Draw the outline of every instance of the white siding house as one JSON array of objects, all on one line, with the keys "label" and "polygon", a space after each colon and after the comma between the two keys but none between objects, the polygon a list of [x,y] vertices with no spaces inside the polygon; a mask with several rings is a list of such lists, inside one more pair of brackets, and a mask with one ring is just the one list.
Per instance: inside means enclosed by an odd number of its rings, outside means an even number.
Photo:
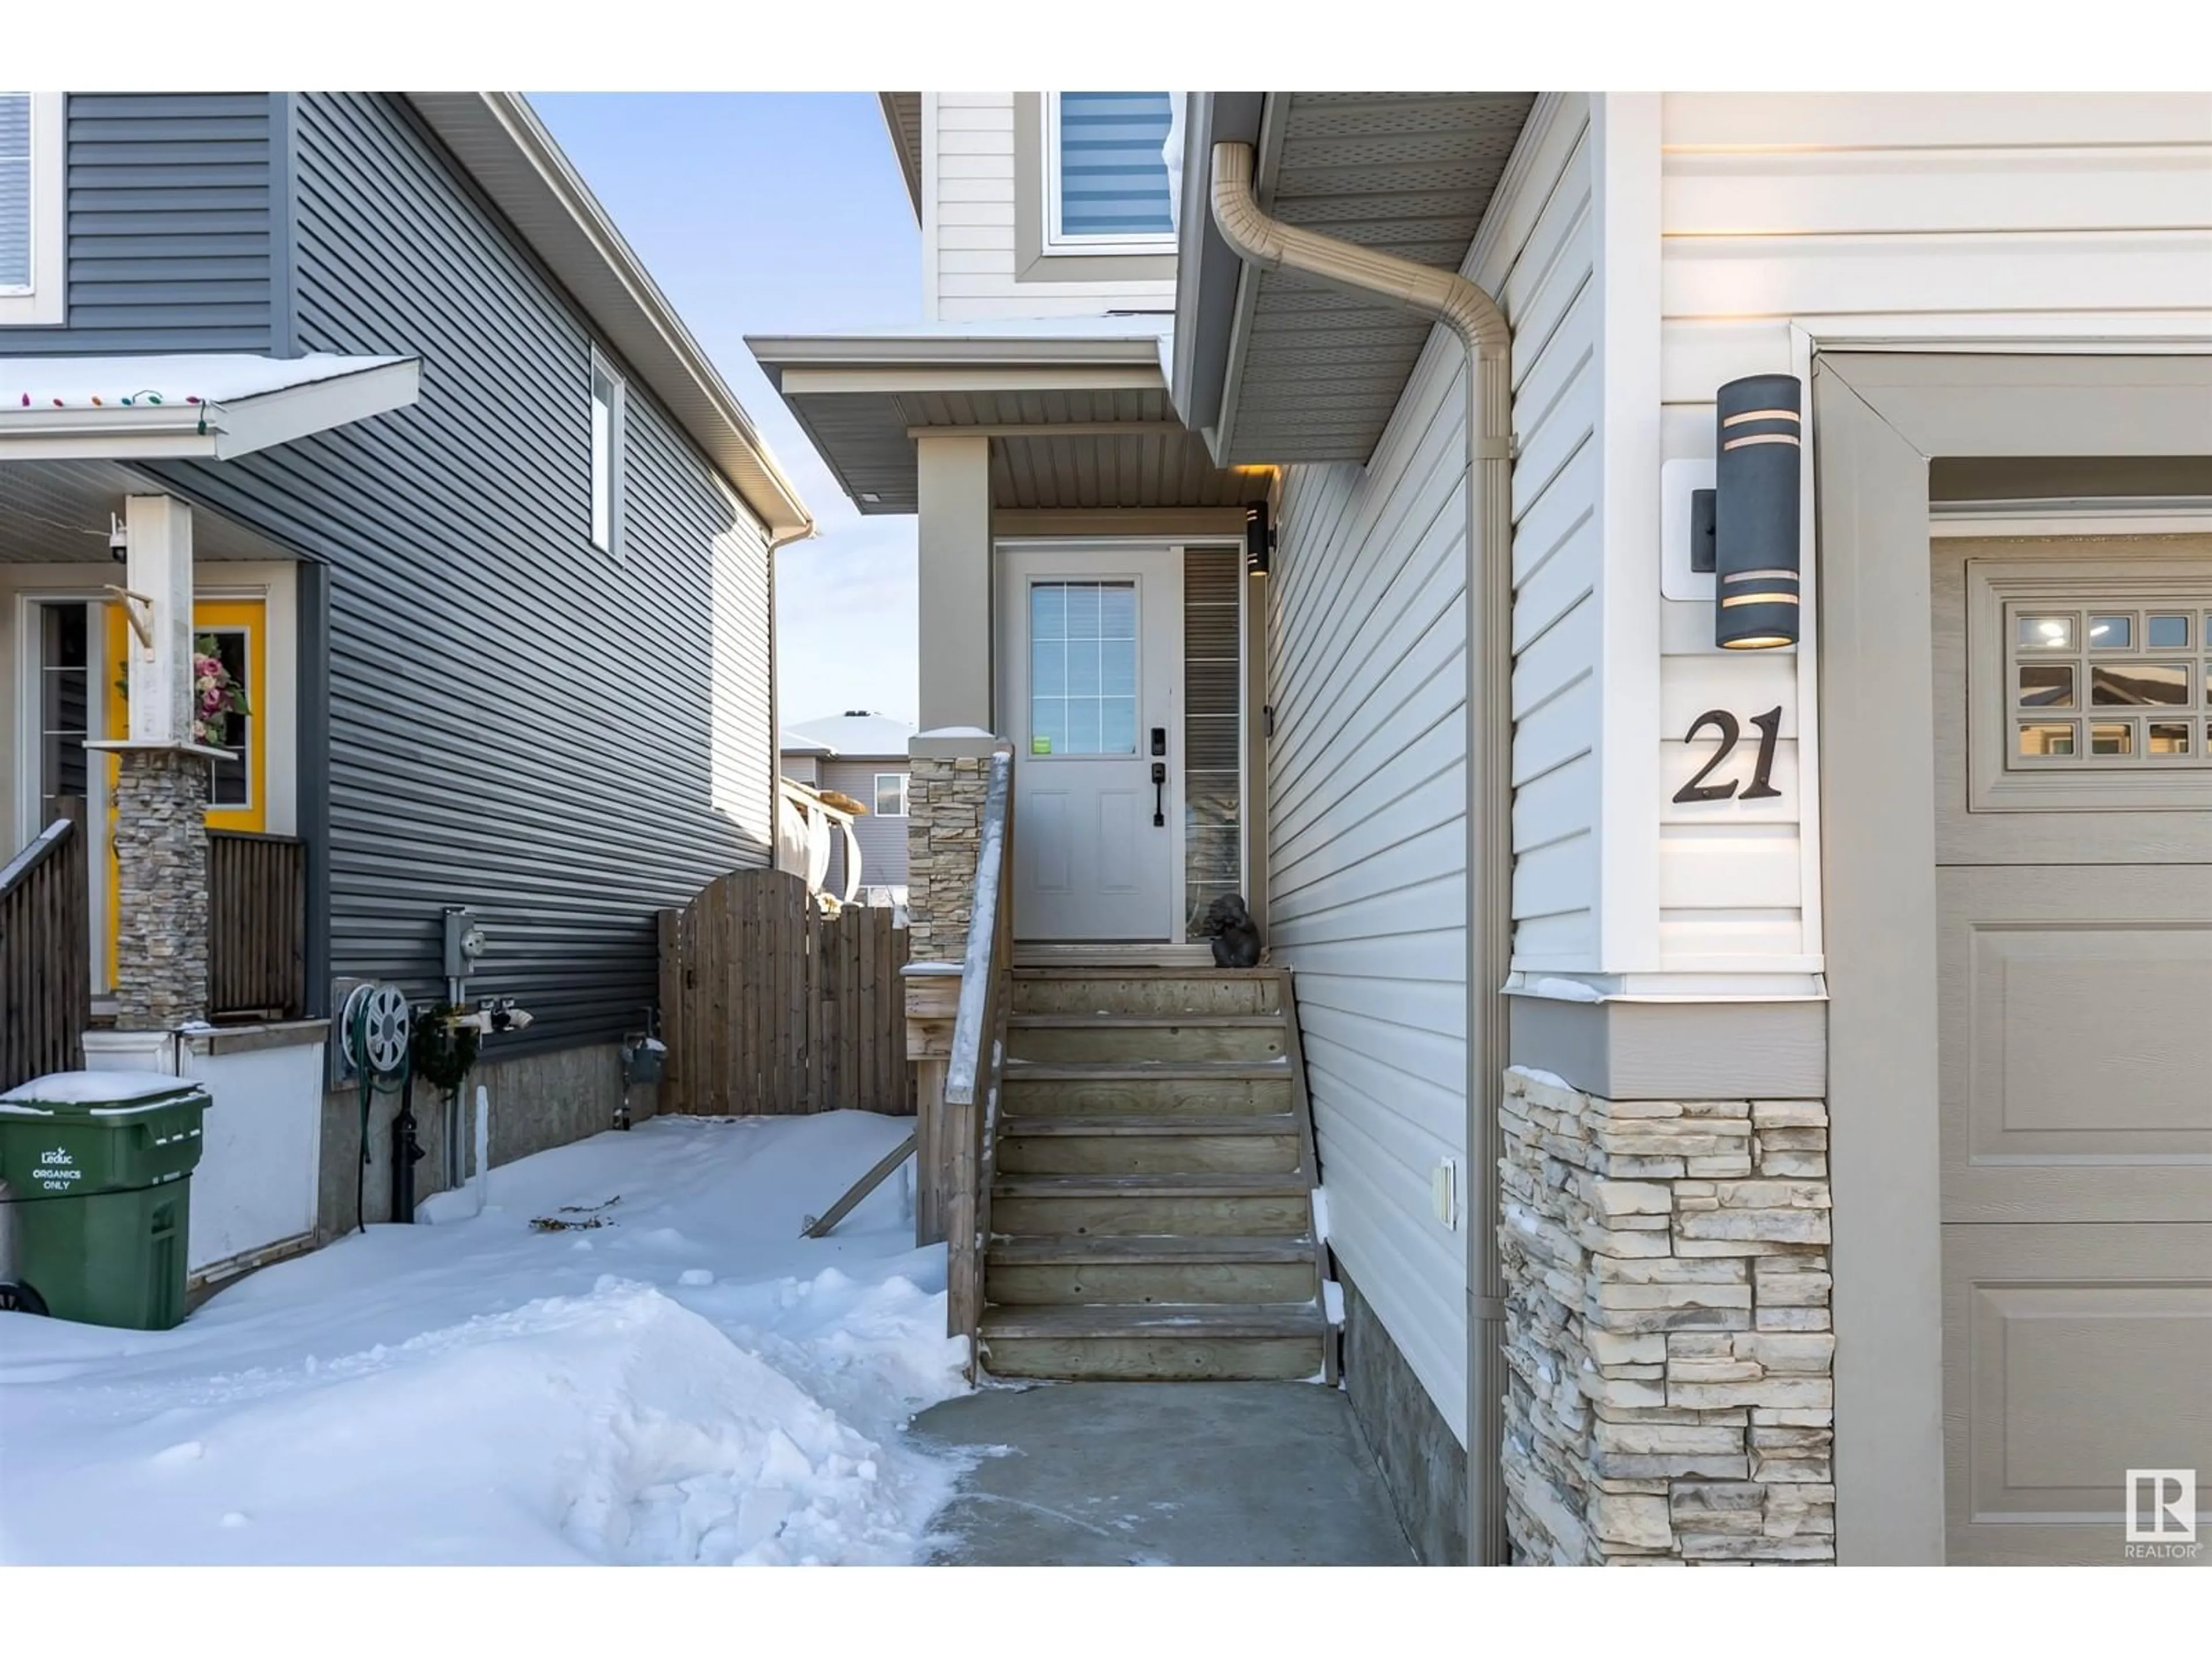
[{"label": "white siding house", "polygon": [[[1440,330],[1428,344],[1370,461],[1289,468],[1280,488],[1281,554],[1268,590],[1267,676],[1277,726],[1267,758],[1271,836],[1267,902],[1276,954],[1296,969],[1300,1018],[1337,1252],[1455,1435],[1466,1434],[1465,1240],[1430,1201],[1440,1163],[1462,1193],[1468,1156],[1464,1094],[1466,1021],[1466,364],[1457,343]],[[1516,469],[1516,918],[1517,939],[1540,960],[1584,963],[1594,948],[1596,589],[1593,434],[1596,395],[1588,99],[1572,95],[1539,104],[1468,264],[1468,275],[1502,295],[1516,329],[1515,388],[1522,456]]]}]

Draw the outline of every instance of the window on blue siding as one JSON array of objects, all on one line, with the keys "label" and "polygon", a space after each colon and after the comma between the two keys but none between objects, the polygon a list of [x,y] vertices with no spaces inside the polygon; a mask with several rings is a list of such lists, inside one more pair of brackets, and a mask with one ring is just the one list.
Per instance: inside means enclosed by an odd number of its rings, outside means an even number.
[{"label": "window on blue siding", "polygon": [[880,817],[907,817],[906,792],[906,775],[898,773],[876,773],[874,776],[874,813]]},{"label": "window on blue siding", "polygon": [[1100,251],[1172,251],[1176,236],[1170,195],[1173,186],[1164,152],[1173,123],[1172,95],[1166,92],[1062,92],[1046,95],[1050,240],[1064,249],[1095,248]]},{"label": "window on blue siding", "polygon": [[0,293],[26,293],[32,283],[31,244],[32,216],[31,94],[24,92],[0,92]]},{"label": "window on blue siding", "polygon": [[591,464],[590,537],[594,546],[621,557],[623,552],[623,473],[624,383],[594,351],[591,361]]}]

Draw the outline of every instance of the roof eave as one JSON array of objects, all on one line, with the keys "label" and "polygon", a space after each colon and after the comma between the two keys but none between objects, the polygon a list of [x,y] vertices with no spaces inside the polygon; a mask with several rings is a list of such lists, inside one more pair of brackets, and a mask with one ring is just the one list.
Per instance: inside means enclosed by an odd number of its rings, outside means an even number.
[{"label": "roof eave", "polygon": [[1191,96],[1179,216],[1178,273],[1170,396],[1180,418],[1204,438],[1217,465],[1223,461],[1217,435],[1230,360],[1243,263],[1223,240],[1211,211],[1211,152],[1214,142],[1257,143],[1266,93],[1201,93]]},{"label": "roof eave", "polygon": [[778,542],[812,533],[815,520],[719,373],[543,124],[520,94],[502,92],[437,92],[404,94],[482,189],[678,422]]},{"label": "roof eave", "polygon": [[[919,226],[922,219],[921,175],[919,111],[920,93],[878,92],[879,105]],[[908,139],[908,113],[901,104],[903,100],[915,100],[917,108],[911,113],[915,137]]]}]

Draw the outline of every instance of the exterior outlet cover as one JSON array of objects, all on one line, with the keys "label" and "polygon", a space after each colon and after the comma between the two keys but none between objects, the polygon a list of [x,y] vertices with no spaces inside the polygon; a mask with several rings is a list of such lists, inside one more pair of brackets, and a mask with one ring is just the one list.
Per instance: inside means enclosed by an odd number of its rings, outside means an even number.
[{"label": "exterior outlet cover", "polygon": [[1448,1229],[1455,1231],[1457,1203],[1456,1185],[1457,1165],[1455,1159],[1445,1158],[1438,1162],[1432,1174],[1432,1200],[1437,1221]]}]

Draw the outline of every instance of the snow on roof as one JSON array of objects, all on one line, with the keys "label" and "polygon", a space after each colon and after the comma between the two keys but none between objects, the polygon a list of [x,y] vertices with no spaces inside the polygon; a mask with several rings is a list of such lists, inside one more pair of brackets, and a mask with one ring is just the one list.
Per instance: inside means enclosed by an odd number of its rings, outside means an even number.
[{"label": "snow on roof", "polygon": [[785,727],[785,752],[793,752],[792,738],[823,747],[818,752],[852,757],[906,757],[915,729],[911,725],[871,711],[848,711],[845,714],[805,722]]},{"label": "snow on roof", "polygon": [[830,744],[817,739],[801,736],[787,727],[780,735],[779,751],[786,755],[831,755],[836,752]]},{"label": "snow on roof", "polygon": [[204,403],[220,404],[404,362],[400,356],[348,356],[319,354],[283,360],[243,354],[178,354],[125,356],[0,358],[0,417],[41,409],[106,409]]}]

